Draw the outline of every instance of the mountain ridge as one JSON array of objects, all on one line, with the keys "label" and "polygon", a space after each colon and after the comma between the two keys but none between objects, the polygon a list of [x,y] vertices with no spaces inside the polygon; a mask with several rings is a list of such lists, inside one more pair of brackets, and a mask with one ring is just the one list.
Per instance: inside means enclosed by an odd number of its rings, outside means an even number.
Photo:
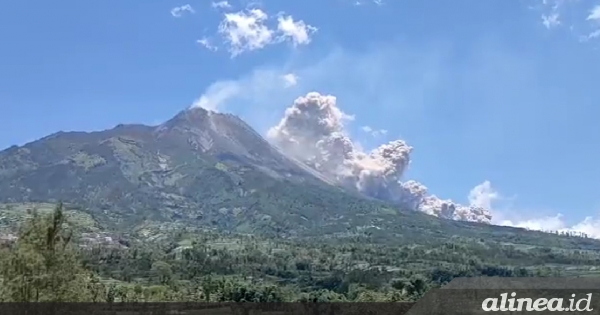
[{"label": "mountain ridge", "polygon": [[[198,108],[180,112],[162,125],[152,126],[137,124],[120,124],[110,130],[87,132],[58,132],[22,146],[13,146],[0,152],[0,204],[62,201],[77,206],[108,228],[127,231],[152,222],[214,229],[225,232],[250,233],[287,238],[304,237],[320,239],[366,237],[372,242],[413,243],[446,242],[449,237],[486,238],[491,234],[506,242],[539,243],[541,239],[568,245],[574,242],[554,235],[514,228],[448,220],[361,195],[324,182],[265,140],[235,115],[212,113]],[[592,240],[576,241],[577,246],[596,246]]]},{"label": "mountain ridge", "polygon": [[[303,201],[302,194],[313,195],[326,194],[337,191],[345,197],[352,196],[327,183],[325,178],[305,165],[287,156],[271,145],[240,118],[230,114],[219,114],[196,108],[181,111],[171,119],[157,126],[149,126],[138,124],[120,124],[113,128],[102,131],[84,132],[58,132],[21,146],[13,146],[0,152],[0,202],[56,201],[60,200],[80,204],[113,221],[123,221],[128,217],[147,216],[160,220],[184,219],[226,226],[235,225],[234,221],[268,221],[277,214],[270,204],[282,202],[272,200],[275,189],[291,190],[278,199],[289,199],[282,203],[295,203],[297,209]],[[324,212],[315,211],[311,220],[321,221],[333,216]],[[312,197],[313,209],[324,197]],[[295,213],[296,218],[301,215],[301,210],[281,210]],[[362,203],[369,203],[358,196],[353,196]],[[252,210],[257,205],[264,207],[260,211]],[[275,226],[285,224],[281,217]]]}]

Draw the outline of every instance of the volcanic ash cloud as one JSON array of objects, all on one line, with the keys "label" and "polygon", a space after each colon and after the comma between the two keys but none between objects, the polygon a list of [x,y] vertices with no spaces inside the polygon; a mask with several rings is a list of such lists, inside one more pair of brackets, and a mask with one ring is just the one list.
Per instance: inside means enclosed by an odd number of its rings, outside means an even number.
[{"label": "volcanic ash cloud", "polygon": [[335,96],[311,92],[295,100],[291,107],[287,108],[280,122],[269,130],[267,138],[287,154],[303,161],[328,177],[346,186],[352,187],[368,196],[397,203],[403,207],[424,212],[435,216],[458,220],[490,223],[491,219],[489,208],[484,208],[480,203],[481,198],[472,198],[471,205],[467,206],[460,205],[448,200],[443,200],[429,193],[427,187],[413,180],[400,182],[410,162],[410,155],[413,149],[404,140],[395,140],[382,145],[368,153],[364,152],[356,146],[346,133],[345,124],[355,119],[338,108]]}]

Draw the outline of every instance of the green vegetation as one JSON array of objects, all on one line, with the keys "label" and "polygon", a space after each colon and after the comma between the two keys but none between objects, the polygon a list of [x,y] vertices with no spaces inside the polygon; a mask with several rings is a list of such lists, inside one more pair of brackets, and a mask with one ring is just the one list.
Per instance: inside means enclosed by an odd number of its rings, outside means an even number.
[{"label": "green vegetation", "polygon": [[0,255],[1,259],[0,278],[0,297],[2,301],[26,302],[35,301],[87,301],[93,298],[92,294],[96,288],[94,284],[94,277],[82,267],[79,259],[71,246],[72,232],[66,230],[65,217],[60,204],[53,214],[45,215],[34,212],[20,231],[18,240],[15,245],[1,251]]},{"label": "green vegetation", "polygon": [[[276,151],[257,134],[250,132],[238,121],[230,116],[210,115],[202,111],[182,112],[159,129],[138,125],[122,125],[110,130],[91,133],[78,132],[58,133],[20,147],[13,147],[0,152],[0,203],[0,228],[13,226],[26,217],[26,209],[36,206],[42,212],[58,200],[68,203],[68,215],[78,232],[98,232],[103,228],[114,232],[138,230],[162,237],[165,230],[201,227],[205,229],[227,233],[245,233],[267,238],[304,240],[312,238],[319,242],[364,242],[397,246],[411,245],[440,246],[447,242],[460,242],[484,239],[500,243],[572,249],[600,250],[600,242],[583,238],[565,237],[513,228],[444,220],[360,196],[320,181],[307,170]],[[32,205],[31,201],[44,201],[48,204]],[[219,126],[219,131],[211,129],[211,125]]]},{"label": "green vegetation", "polygon": [[[596,266],[600,265],[600,242],[581,235],[557,235],[514,228],[445,220],[366,198],[335,186],[305,166],[284,156],[238,118],[195,109],[184,111],[161,126],[125,125],[99,132],[60,132],[20,147],[14,146],[0,152],[0,241],[4,246],[0,255],[0,301],[401,301],[417,299],[430,288],[440,286],[458,276],[484,276],[521,277],[554,275],[597,276]],[[57,199],[66,202],[56,208]]]},{"label": "green vegetation", "polygon": [[98,231],[97,225],[82,219],[87,216],[60,204],[52,211],[28,210],[18,231],[18,240],[7,244],[0,254],[0,301],[253,301],[266,302],[289,301],[409,301],[417,299],[429,289],[440,286],[458,276],[490,276],[513,277],[575,275],[582,276],[596,276],[595,268],[600,262],[600,254],[597,250],[574,249],[563,245],[597,246],[597,242],[579,237],[548,235],[547,240],[562,240],[545,246],[497,241],[489,231],[485,239],[458,237],[437,241],[398,245],[370,243],[368,235],[351,238],[332,238],[317,243],[309,238],[289,240],[248,235],[218,233],[191,227],[167,228],[149,223],[133,231],[130,239],[119,239],[107,244],[85,242],[81,236],[91,229]]}]

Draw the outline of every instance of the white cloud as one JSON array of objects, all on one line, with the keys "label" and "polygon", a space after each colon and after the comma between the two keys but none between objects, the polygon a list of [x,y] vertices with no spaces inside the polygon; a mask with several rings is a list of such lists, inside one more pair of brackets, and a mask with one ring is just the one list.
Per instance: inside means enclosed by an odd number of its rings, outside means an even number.
[{"label": "white cloud", "polygon": [[[236,110],[238,112],[247,109],[254,115],[258,115],[260,122],[266,113],[274,111],[269,106],[276,104],[278,101],[282,102],[292,92],[285,88],[285,81],[284,77],[290,73],[282,69],[264,68],[258,68],[250,73],[233,80],[223,80],[215,82],[209,86],[197,100],[192,105],[192,107],[201,107],[210,110],[219,112]],[[233,106],[241,103],[244,107],[239,110]]]},{"label": "white cloud", "polygon": [[571,231],[588,234],[587,236],[598,239],[600,239],[600,220],[596,218],[590,217],[586,217],[583,221],[573,226],[566,231]]},{"label": "white cloud", "polygon": [[195,10],[188,4],[173,8],[170,12],[173,17],[177,17],[178,18],[182,16],[185,12],[191,13],[191,14],[195,13]]},{"label": "white cloud", "polygon": [[517,221],[505,220],[498,222],[498,225],[518,227],[527,229],[531,230],[544,231],[554,231],[563,230],[565,227],[562,214],[558,214],[554,216],[547,216],[536,218]]},{"label": "white cloud", "polygon": [[293,73],[290,73],[283,75],[282,78],[284,82],[284,85],[287,89],[287,87],[291,87],[297,85],[299,79],[297,75]]},{"label": "white cloud", "polygon": [[[239,104],[238,100],[244,99],[243,107],[250,106],[253,110],[268,108],[269,113],[280,110],[300,94],[310,91],[317,87],[350,99],[344,102],[350,106],[358,106],[377,98],[377,103],[388,110],[394,115],[398,115],[398,109],[402,110],[405,117],[411,117],[408,112],[420,105],[421,95],[426,92],[436,77],[436,60],[446,52],[442,49],[437,49],[431,53],[422,51],[412,54],[405,50],[401,53],[392,45],[378,45],[377,49],[364,54],[335,49],[323,57],[298,67],[291,63],[273,64],[257,67],[253,70],[232,80],[219,80],[204,91],[203,96],[211,96],[218,88],[231,90],[231,85],[239,88],[239,94],[220,103],[219,111],[230,111]],[[286,89],[282,81],[285,76],[292,73],[299,79],[295,89]],[[406,61],[401,63],[404,71],[384,72],[392,65],[397,65],[403,57]]]},{"label": "white cloud", "polygon": [[591,217],[587,217],[580,222],[570,226],[566,223],[563,215],[559,213],[553,216],[542,216],[535,218],[520,220],[504,220],[494,223],[498,225],[517,227],[532,230],[548,232],[571,233],[578,235],[584,234],[588,237],[600,239],[600,219]]},{"label": "white cloud", "polygon": [[542,24],[548,29],[558,29],[562,27],[567,26],[570,32],[582,42],[586,42],[598,37],[600,37],[600,4],[591,8],[587,7],[588,2],[575,0],[531,0],[539,3],[540,5],[529,7],[540,12]]},{"label": "white cloud", "polygon": [[211,40],[205,37],[197,41],[197,43],[201,45],[207,49],[213,51],[217,51],[218,49],[218,47],[214,46],[211,42]]},{"label": "white cloud", "polygon": [[470,203],[491,209],[493,216],[492,224],[503,226],[508,226],[522,228],[530,230],[557,233],[573,233],[577,235],[585,234],[588,237],[596,238],[600,239],[600,219],[591,217],[587,217],[579,223],[568,225],[563,214],[559,213],[555,215],[537,215],[535,211],[526,211],[515,209],[499,209],[494,207],[494,203],[503,199],[498,192],[491,188],[490,181],[487,181],[471,190],[469,197]]},{"label": "white cloud", "polygon": [[546,28],[551,29],[551,28],[559,26],[561,23],[559,19],[559,14],[556,12],[554,12],[548,15],[543,14],[542,17],[543,24]]},{"label": "white cloud", "polygon": [[[548,29],[556,28],[562,24],[562,18],[561,13],[565,0],[542,0],[540,5],[532,7],[531,8],[541,12],[541,16],[542,24]],[[533,0],[537,2],[539,0]]]},{"label": "white cloud", "polygon": [[485,181],[471,190],[468,197],[470,206],[479,207],[490,209],[493,216],[491,223],[495,225],[516,227],[531,230],[556,233],[572,233],[576,235],[586,234],[589,237],[600,239],[600,219],[591,217],[587,217],[579,223],[569,225],[566,220],[563,214],[559,213],[555,215],[536,214],[540,211],[527,211],[516,209],[512,206],[503,209],[496,206],[497,204],[508,199],[501,196],[499,192],[493,189],[489,181]]},{"label": "white cloud", "polygon": [[590,13],[586,19],[586,20],[599,21],[600,21],[600,5],[596,5],[590,12]]},{"label": "white cloud", "polygon": [[277,30],[281,33],[281,37],[284,41],[286,38],[290,38],[294,45],[304,45],[310,43],[311,39],[310,37],[312,33],[316,32],[317,28],[306,24],[303,20],[295,21],[292,16],[279,16],[278,19],[278,23]]},{"label": "white cloud", "polygon": [[600,29],[593,31],[586,36],[585,35],[584,40],[587,40],[595,38],[600,37]]},{"label": "white cloud", "polygon": [[371,135],[374,137],[377,137],[386,135],[388,132],[387,130],[383,129],[373,129],[372,127],[368,126],[365,126],[361,127],[361,129],[362,131]]},{"label": "white cloud", "polygon": [[211,5],[213,8],[222,9],[228,9],[232,8],[231,3],[230,5],[228,1],[220,1],[216,2],[212,2]]},{"label": "white cloud", "polygon": [[469,204],[491,210],[493,215],[492,224],[496,225],[516,227],[531,230],[547,232],[573,233],[579,235],[583,233],[592,238],[600,238],[600,219],[588,217],[578,223],[571,225],[567,223],[563,214],[559,213],[555,215],[536,215],[536,211],[526,211],[507,208],[509,209],[501,209],[494,206],[499,202],[505,200],[491,185],[490,181],[486,181],[471,190],[469,194]]},{"label": "white cloud", "polygon": [[234,12],[224,13],[223,18],[218,27],[216,38],[205,38],[204,42],[211,42],[212,50],[216,50],[217,45],[212,44],[218,38],[230,53],[232,58],[244,53],[259,50],[271,45],[287,42],[291,42],[293,46],[306,45],[311,42],[311,37],[317,30],[317,28],[306,23],[302,20],[295,21],[292,16],[279,13],[277,19],[276,24],[264,10],[257,8]]},{"label": "white cloud", "polygon": [[358,0],[354,1],[354,3],[355,6],[360,6],[368,4],[374,4],[378,6],[380,6],[384,4],[384,1],[382,0]]},{"label": "white cloud", "polygon": [[260,49],[272,43],[274,34],[264,22],[268,19],[268,15],[260,9],[253,9],[246,11],[242,11],[235,13],[226,13],[223,20],[219,26],[218,32],[223,36],[225,42],[229,44],[229,50],[234,57],[244,52]]},{"label": "white cloud", "polygon": [[591,26],[593,29],[590,33],[585,36],[583,36],[584,41],[593,39],[599,37],[600,37],[600,5],[596,5],[595,7],[590,10],[589,14],[586,19],[586,21],[590,22]]},{"label": "white cloud", "polygon": [[487,209],[492,209],[492,203],[499,199],[500,197],[499,193],[493,189],[490,182],[486,180],[481,184],[473,188],[470,192],[468,197],[470,205]]},{"label": "white cloud", "polygon": [[228,100],[237,96],[244,90],[238,82],[234,81],[221,81],[215,83],[208,87],[204,94],[193,103],[192,107],[200,107],[212,111],[218,111]]}]

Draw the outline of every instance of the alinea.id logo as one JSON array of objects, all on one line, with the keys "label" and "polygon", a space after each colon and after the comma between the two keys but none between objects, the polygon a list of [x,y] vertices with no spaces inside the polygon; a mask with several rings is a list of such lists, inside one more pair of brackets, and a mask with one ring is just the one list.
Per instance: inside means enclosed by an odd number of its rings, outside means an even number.
[{"label": "alinea.id logo", "polygon": [[565,300],[562,298],[539,298],[535,299],[529,298],[516,298],[516,292],[510,293],[511,298],[508,298],[509,293],[504,293],[500,294],[500,298],[488,298],[483,301],[482,306],[482,310],[487,312],[508,311],[577,311],[581,312],[586,311],[592,311],[591,305],[592,293],[586,294],[585,298],[576,299],[576,294],[572,294],[570,299]]}]

